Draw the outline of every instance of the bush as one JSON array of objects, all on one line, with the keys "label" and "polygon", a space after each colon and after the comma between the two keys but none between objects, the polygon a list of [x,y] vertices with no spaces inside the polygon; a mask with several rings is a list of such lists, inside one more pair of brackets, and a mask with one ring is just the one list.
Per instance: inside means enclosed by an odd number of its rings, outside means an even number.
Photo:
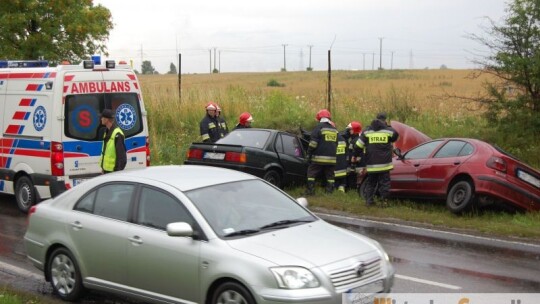
[{"label": "bush", "polygon": [[285,84],[281,83],[274,79],[272,79],[267,82],[267,86],[272,87],[285,87]]}]

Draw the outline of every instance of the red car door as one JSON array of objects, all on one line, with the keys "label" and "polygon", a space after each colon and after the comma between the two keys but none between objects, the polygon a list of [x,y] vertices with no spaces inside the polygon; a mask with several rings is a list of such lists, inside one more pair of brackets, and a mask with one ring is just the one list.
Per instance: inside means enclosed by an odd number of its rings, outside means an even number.
[{"label": "red car door", "polygon": [[402,195],[419,193],[423,189],[419,189],[418,178],[418,170],[423,167],[424,167],[426,162],[433,153],[444,141],[442,140],[435,140],[418,146],[407,152],[401,157],[394,158],[393,161],[394,168],[391,172],[391,193],[398,195]]},{"label": "red car door", "polygon": [[455,176],[458,169],[470,156],[474,150],[471,144],[463,140],[455,140],[448,140],[437,150],[435,154],[425,161],[422,166],[420,166],[417,172],[419,188],[423,189],[422,193],[427,195],[440,196],[446,196],[448,185],[451,179]]}]

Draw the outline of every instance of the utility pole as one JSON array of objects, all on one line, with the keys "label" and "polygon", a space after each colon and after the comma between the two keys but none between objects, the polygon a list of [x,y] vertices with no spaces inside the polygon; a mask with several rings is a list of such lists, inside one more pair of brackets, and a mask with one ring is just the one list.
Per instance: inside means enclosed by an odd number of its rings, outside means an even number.
[{"label": "utility pole", "polygon": [[211,75],[212,73],[212,49],[209,49],[209,71]]},{"label": "utility pole", "polygon": [[382,70],[382,39],[383,41],[384,37],[379,37],[380,43],[380,61],[379,70]]},{"label": "utility pole", "polygon": [[393,59],[394,51],[391,51],[391,68],[389,69],[393,70]]},{"label": "utility pole", "polygon": [[362,52],[363,60],[363,70],[365,70],[365,55],[367,54],[363,53]]},{"label": "utility pole", "polygon": [[287,71],[286,68],[286,48],[287,44],[282,44],[283,48],[283,57],[284,61],[283,70],[284,72]]},{"label": "utility pole", "polygon": [[332,90],[331,85],[331,50],[328,50],[328,89],[327,104],[327,108],[330,112],[331,110],[331,94]]},{"label": "utility pole", "polygon": [[312,69],[311,63],[312,63],[311,59],[312,49],[313,45],[308,45],[309,49],[309,66],[308,70],[311,71]]},{"label": "utility pole", "polygon": [[372,70],[374,70],[375,55],[374,51],[372,54],[373,55],[372,58]]},{"label": "utility pole", "polygon": [[217,70],[216,69],[216,47],[214,47],[214,67],[213,71]]},{"label": "utility pole", "polygon": [[414,67],[413,56],[413,52],[411,48],[409,56],[409,69],[413,69]]},{"label": "utility pole", "polygon": [[178,85],[179,95],[179,99],[180,103],[182,101],[181,88],[181,55],[182,54],[178,53]]},{"label": "utility pole", "polygon": [[143,73],[142,69],[143,65],[143,46],[141,43],[141,49],[140,53],[141,61],[141,73]]},{"label": "utility pole", "polygon": [[218,61],[219,59],[218,68],[218,69],[221,74],[221,68],[220,66],[221,62],[221,58],[220,60],[221,56],[221,49],[218,54]]}]

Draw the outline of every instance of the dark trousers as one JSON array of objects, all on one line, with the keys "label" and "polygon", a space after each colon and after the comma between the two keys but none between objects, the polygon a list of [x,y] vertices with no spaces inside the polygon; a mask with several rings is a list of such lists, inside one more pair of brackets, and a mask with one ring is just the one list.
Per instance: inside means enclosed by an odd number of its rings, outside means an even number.
[{"label": "dark trousers", "polygon": [[332,192],[335,180],[334,179],[335,174],[334,169],[335,171],[335,165],[323,165],[319,164],[311,163],[307,170],[307,194],[311,195],[314,194],[314,190],[315,182],[316,178],[323,174],[326,179],[326,192]]},{"label": "dark trousers", "polygon": [[374,204],[374,195],[378,189],[379,194],[382,199],[386,199],[389,195],[390,187],[390,171],[384,171],[382,172],[368,172],[366,183],[365,196],[366,194],[366,204]]}]

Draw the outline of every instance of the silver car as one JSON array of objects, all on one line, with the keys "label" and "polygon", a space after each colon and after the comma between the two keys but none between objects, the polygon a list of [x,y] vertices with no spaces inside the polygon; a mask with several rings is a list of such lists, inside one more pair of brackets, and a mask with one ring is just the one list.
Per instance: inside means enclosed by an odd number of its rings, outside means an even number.
[{"label": "silver car", "polygon": [[29,260],[42,271],[58,296],[64,300],[72,301],[81,297],[86,289],[101,290],[156,303],[342,303],[342,297],[358,293],[389,292],[393,282],[394,270],[386,253],[376,241],[325,222],[309,211],[305,198],[296,200],[272,185],[252,175],[221,168],[191,165],[154,167],[108,174],[88,180],[57,197],[34,206],[29,213],[29,226],[24,238]]}]

